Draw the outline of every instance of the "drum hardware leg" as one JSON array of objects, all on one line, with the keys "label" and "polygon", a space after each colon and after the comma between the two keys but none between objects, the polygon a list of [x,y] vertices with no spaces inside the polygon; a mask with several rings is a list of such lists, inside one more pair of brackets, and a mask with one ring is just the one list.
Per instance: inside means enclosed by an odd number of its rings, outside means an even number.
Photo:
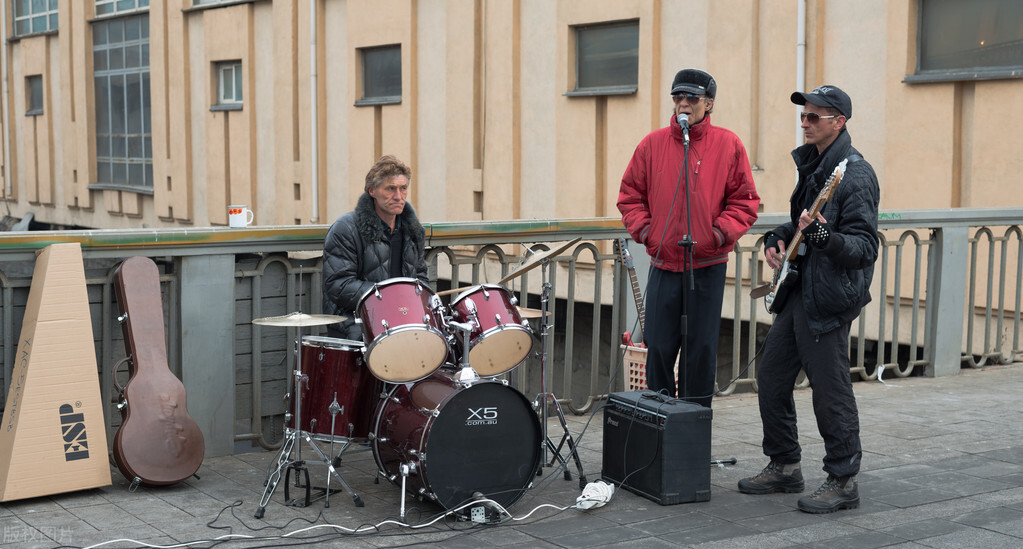
[{"label": "drum hardware leg", "polygon": [[[305,466],[305,462],[300,460],[289,463],[285,475],[285,480],[284,491],[285,505],[300,507],[308,507],[311,503],[311,485],[308,470]],[[295,488],[305,488],[305,496],[303,504],[297,504],[296,501],[290,498],[289,488],[290,484],[290,476],[293,469],[295,472]],[[300,482],[304,473],[304,485]]]},{"label": "drum hardware leg", "polygon": [[[343,410],[337,401],[337,392],[334,392],[334,397],[332,402],[327,409],[331,416],[330,445],[329,455],[333,456],[335,427],[337,414]],[[326,479],[325,502],[324,508],[329,508],[329,496],[331,492],[330,487],[330,474],[328,474]],[[333,461],[331,459],[327,466],[331,469],[334,469]]]},{"label": "drum hardware leg", "polygon": [[470,298],[466,298],[467,307],[471,314],[472,322],[461,323],[452,321],[449,325],[457,329],[461,334],[460,340],[462,352],[459,364],[460,370],[458,376],[458,381],[464,385],[468,386],[475,382],[480,380],[478,373],[470,366],[468,357],[469,353],[468,338],[474,328],[474,323],[478,324],[475,319],[476,311],[475,305]]},{"label": "drum hardware leg", "polygon": [[[330,457],[322,452],[317,445],[307,432],[305,436],[306,441],[312,449],[321,459],[323,463],[327,465],[328,471],[328,487],[330,475],[334,475],[338,480],[342,486],[352,497],[354,502],[357,507],[363,507],[364,503],[334,466]],[[341,452],[348,447],[350,441],[346,440]],[[328,488],[327,494],[330,493]]]},{"label": "drum hardware leg", "polygon": [[[541,348],[539,354],[541,369],[541,393],[537,395],[534,404],[540,416],[542,431],[541,445],[543,458],[536,474],[541,475],[544,462],[550,467],[557,461],[565,468],[564,480],[571,480],[571,473],[568,466],[567,460],[562,457],[561,450],[567,442],[568,449],[573,458],[578,471],[580,488],[584,488],[587,482],[575,443],[569,431],[566,420],[561,407],[554,393],[548,390],[548,379],[550,374],[548,370],[548,350],[547,343],[550,332],[553,328],[553,324],[548,322],[548,306],[553,285],[548,281],[548,271],[550,264],[550,258],[543,258],[540,262],[542,276],[541,307],[541,338]],[[548,434],[548,403],[553,405],[564,432],[560,444],[555,445]],[[549,451],[553,454],[548,463],[547,458]]]},{"label": "drum hardware leg", "polygon": [[287,432],[280,449],[275,457],[275,460],[268,467],[267,477],[264,482],[265,489],[260,501],[259,507],[254,515],[258,520],[264,517],[266,507],[281,478],[282,472],[290,466],[291,462],[290,458],[294,444],[298,437],[297,430],[289,433]]},{"label": "drum hardware leg", "polygon": [[405,517],[406,478],[408,477],[410,471],[410,467],[407,463],[400,466],[401,476],[401,490],[400,511],[399,516],[403,521]]}]

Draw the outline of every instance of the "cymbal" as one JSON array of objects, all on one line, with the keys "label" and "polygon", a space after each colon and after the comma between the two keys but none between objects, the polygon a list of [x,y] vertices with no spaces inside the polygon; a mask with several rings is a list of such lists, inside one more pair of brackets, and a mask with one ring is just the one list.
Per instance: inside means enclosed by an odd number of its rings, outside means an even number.
[{"label": "cymbal", "polygon": [[509,281],[519,276],[541,264],[545,260],[553,258],[565,251],[572,246],[580,241],[582,237],[578,237],[566,243],[550,250],[542,252],[532,256],[521,265],[514,271],[498,282],[498,284],[503,285]]},{"label": "cymbal", "polygon": [[316,315],[311,315],[299,312],[295,312],[287,315],[261,318],[252,320],[253,324],[261,325],[291,327],[300,327],[324,325],[338,323],[348,319],[344,316],[326,315],[322,314]]},{"label": "cymbal", "polygon": [[[522,319],[532,319],[541,318],[543,312],[539,309],[535,309],[518,306],[517,309],[519,314]],[[553,312],[548,311],[546,316],[550,316]]]}]

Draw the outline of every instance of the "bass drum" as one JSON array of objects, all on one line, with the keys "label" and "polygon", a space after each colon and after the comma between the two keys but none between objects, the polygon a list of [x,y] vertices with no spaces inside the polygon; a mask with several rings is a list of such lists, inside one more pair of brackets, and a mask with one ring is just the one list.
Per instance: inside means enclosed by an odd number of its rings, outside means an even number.
[{"label": "bass drum", "polygon": [[410,493],[431,499],[447,509],[454,509],[473,499],[479,493],[505,507],[514,504],[530,485],[541,464],[541,430],[539,421],[527,399],[518,391],[498,381],[486,380],[465,387],[441,371],[414,384],[395,386],[378,408],[375,432],[372,448],[378,467],[394,483],[401,487],[401,465],[409,465],[410,474],[406,480],[406,488]]}]

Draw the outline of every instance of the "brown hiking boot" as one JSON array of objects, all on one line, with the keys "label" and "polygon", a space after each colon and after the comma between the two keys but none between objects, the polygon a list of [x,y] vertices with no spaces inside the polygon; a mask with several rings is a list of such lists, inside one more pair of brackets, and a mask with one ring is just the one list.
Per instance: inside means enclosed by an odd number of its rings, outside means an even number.
[{"label": "brown hiking boot", "polygon": [[843,509],[856,509],[859,505],[858,487],[855,475],[840,478],[830,474],[824,484],[809,496],[802,497],[798,501],[797,506],[799,510],[810,513],[828,513]]},{"label": "brown hiking boot", "polygon": [[782,464],[773,460],[760,473],[753,477],[741,479],[738,483],[739,492],[758,495],[778,492],[791,493],[798,493],[804,490],[804,482],[799,463],[791,464]]}]

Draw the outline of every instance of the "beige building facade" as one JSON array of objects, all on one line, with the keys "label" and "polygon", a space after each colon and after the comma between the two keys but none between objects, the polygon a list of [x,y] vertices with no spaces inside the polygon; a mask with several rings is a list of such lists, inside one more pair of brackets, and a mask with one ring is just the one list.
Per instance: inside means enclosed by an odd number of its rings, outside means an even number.
[{"label": "beige building facade", "polygon": [[[673,104],[667,90],[677,69],[694,66],[709,71],[719,83],[712,122],[735,131],[746,145],[765,212],[785,211],[795,174],[789,153],[802,139],[791,91],[835,84],[853,97],[854,115],[848,125],[854,144],[875,167],[882,185],[882,210],[1022,205],[1016,185],[1023,168],[1023,132],[1011,121],[1023,118],[1023,82],[1019,51],[1023,29],[1015,2],[994,0],[970,3],[979,15],[973,33],[997,41],[995,69],[926,69],[921,57],[941,48],[923,38],[942,29],[929,17],[948,3],[927,0],[334,0],[49,0],[42,2],[4,2],[2,198],[8,215],[60,227],[116,228],[226,225],[229,204],[251,207],[257,225],[328,224],[355,205],[368,167],[382,154],[395,154],[414,168],[412,201],[424,221],[616,217],[619,180],[637,143],[649,131],[667,125]],[[626,81],[607,88],[580,86],[581,38],[586,31],[616,25],[633,28],[635,40],[618,52],[634,66]],[[982,41],[973,62],[988,63]]]}]

